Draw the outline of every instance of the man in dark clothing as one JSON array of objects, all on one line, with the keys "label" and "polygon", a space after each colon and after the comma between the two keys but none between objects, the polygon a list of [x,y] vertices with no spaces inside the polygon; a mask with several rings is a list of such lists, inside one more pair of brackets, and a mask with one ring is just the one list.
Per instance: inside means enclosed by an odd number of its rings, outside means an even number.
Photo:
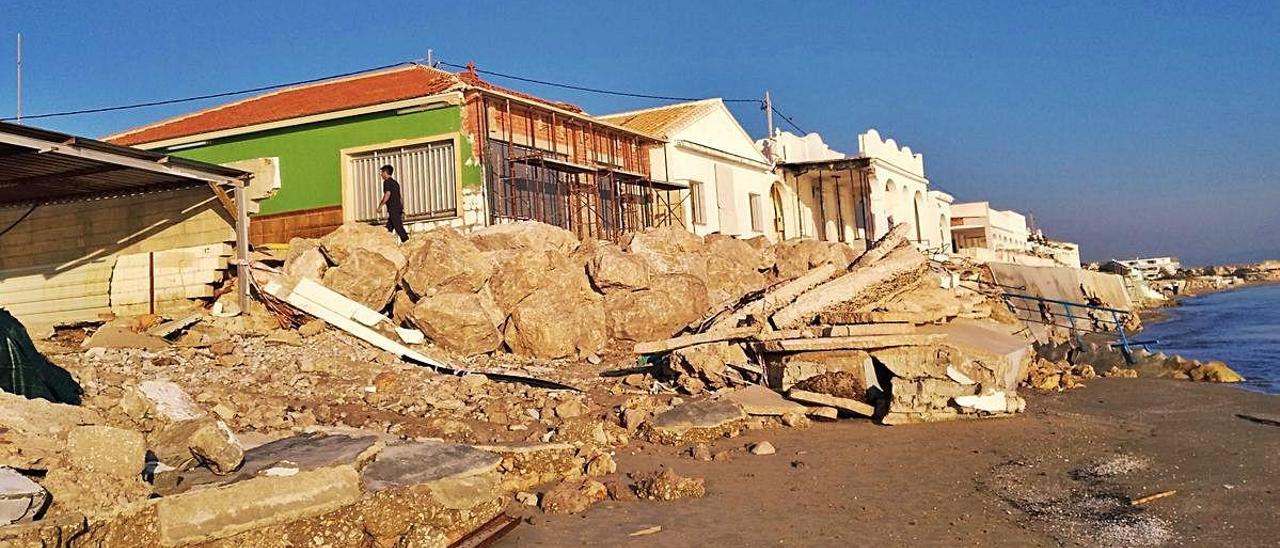
[{"label": "man in dark clothing", "polygon": [[400,184],[392,176],[394,169],[391,165],[384,165],[378,170],[383,183],[383,196],[379,204],[379,209],[386,208],[388,216],[386,226],[387,230],[395,232],[402,242],[409,240],[403,224],[403,203]]}]

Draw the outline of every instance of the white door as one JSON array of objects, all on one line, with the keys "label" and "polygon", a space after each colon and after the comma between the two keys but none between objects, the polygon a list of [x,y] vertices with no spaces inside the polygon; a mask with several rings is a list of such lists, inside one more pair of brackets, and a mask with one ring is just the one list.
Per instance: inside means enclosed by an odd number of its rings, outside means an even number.
[{"label": "white door", "polygon": [[716,200],[719,224],[719,232],[727,234],[739,234],[733,178],[731,168],[717,163],[715,167],[716,191]]}]

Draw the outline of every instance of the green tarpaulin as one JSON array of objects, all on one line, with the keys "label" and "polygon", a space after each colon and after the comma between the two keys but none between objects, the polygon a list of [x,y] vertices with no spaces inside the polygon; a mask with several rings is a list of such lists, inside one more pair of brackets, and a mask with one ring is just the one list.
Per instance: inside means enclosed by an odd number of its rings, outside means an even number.
[{"label": "green tarpaulin", "polygon": [[21,395],[31,398],[41,398],[58,403],[80,405],[82,389],[67,371],[52,363],[37,350],[23,325],[6,310],[0,308],[0,388],[7,392]]}]

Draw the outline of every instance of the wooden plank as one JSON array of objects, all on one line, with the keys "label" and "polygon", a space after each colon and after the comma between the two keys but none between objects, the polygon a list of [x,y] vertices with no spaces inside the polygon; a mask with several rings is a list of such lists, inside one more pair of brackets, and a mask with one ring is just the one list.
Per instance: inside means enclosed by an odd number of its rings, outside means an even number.
[{"label": "wooden plank", "polygon": [[[206,298],[214,296],[214,287],[207,285],[199,286],[186,286],[163,288],[155,288],[154,295],[154,300],[170,300],[200,298]],[[132,290],[125,292],[111,292],[110,301],[112,305],[123,304],[146,303],[152,298],[152,293],[145,288],[141,290]]]},{"label": "wooden plank", "polygon": [[908,334],[906,335],[886,335],[785,339],[761,342],[759,347],[766,352],[787,352],[825,350],[862,350],[906,346],[922,346],[938,343],[944,340],[947,336],[939,334]]},{"label": "wooden plank", "polygon": [[30,314],[64,311],[104,307],[109,304],[108,295],[102,294],[51,300],[40,302],[19,303],[11,306],[7,305],[4,307],[16,316]]},{"label": "wooden plank", "polygon": [[103,279],[97,282],[88,282],[82,285],[68,286],[62,286],[45,289],[32,289],[17,291],[0,291],[0,306],[8,306],[29,303],[37,303],[69,298],[98,295],[107,295],[110,290],[110,280]]},{"label": "wooden plank", "polygon": [[682,336],[662,340],[636,343],[633,348],[633,352],[637,354],[651,354],[669,352],[677,349],[696,345],[749,337],[760,330],[756,327],[747,327],[721,331]]}]

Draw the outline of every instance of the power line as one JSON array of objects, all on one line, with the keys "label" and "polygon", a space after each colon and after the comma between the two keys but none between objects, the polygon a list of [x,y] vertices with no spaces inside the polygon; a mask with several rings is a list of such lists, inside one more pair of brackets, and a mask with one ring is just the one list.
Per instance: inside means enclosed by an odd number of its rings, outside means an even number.
[{"label": "power line", "polygon": [[[595,88],[578,85],[548,81],[478,69],[468,66],[460,65],[438,60],[438,64],[463,70],[474,70],[476,73],[525,82],[585,92],[628,97],[672,101],[697,101],[705,98],[699,98],[668,96],[618,91]],[[728,98],[723,98],[723,102],[736,103],[761,103],[760,99]]]},{"label": "power line", "polygon": [[[29,115],[24,115],[21,119],[39,119],[134,109],[174,104],[254,93],[313,83],[387,69],[408,64],[410,62],[400,62],[382,66],[304,80],[233,91],[189,97],[139,103],[116,106]],[[4,118],[0,121],[13,121],[17,118]]]},{"label": "power line", "polygon": [[794,122],[792,118],[784,114],[775,107],[770,107],[774,113],[781,117],[785,121],[794,129],[803,135],[808,133],[802,129]]}]

